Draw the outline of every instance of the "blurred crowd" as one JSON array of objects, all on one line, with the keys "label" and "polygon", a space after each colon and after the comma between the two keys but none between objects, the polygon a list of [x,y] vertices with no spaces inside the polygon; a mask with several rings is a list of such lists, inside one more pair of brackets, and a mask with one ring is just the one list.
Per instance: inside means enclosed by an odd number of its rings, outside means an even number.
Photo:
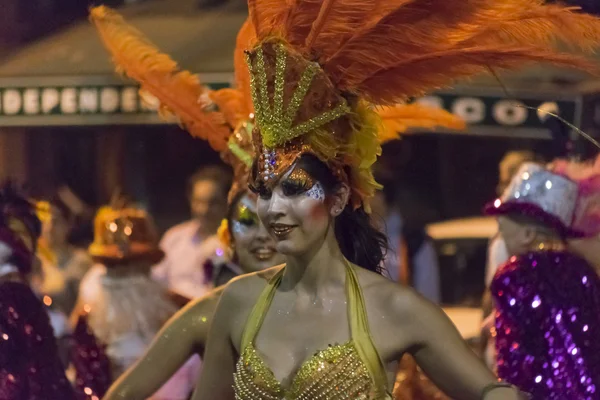
[{"label": "blurred crowd", "polygon": [[[161,240],[151,215],[122,197],[115,196],[108,205],[98,209],[93,224],[86,224],[85,214],[70,192],[63,189],[51,197],[37,201],[35,209],[41,224],[36,257],[29,279],[30,286],[46,307],[58,345],[59,356],[66,367],[66,374],[75,386],[101,394],[130,367],[139,361],[163,326],[179,309],[191,300],[201,298],[238,275],[263,269],[282,263],[283,259],[275,250],[275,244],[257,219],[255,197],[245,188],[228,200],[233,178],[229,169],[215,165],[202,168],[190,177],[186,191],[191,213],[190,219],[168,229]],[[435,242],[427,234],[426,228],[414,215],[419,212],[414,201],[406,201],[406,189],[392,186],[377,193],[373,203],[372,221],[390,239],[383,263],[384,273],[390,279],[412,287],[434,303],[441,303],[440,270]],[[191,394],[201,363],[199,356],[192,356],[156,393],[152,399],[184,399]],[[541,159],[531,151],[510,151],[499,163],[498,196],[503,193],[523,163],[542,163]],[[490,239],[484,286],[489,286],[499,266],[506,262],[510,254],[503,238],[498,233]],[[494,367],[494,344],[489,334],[494,329],[490,296],[486,290],[483,301],[484,315],[491,315],[484,323],[482,353],[490,367]],[[88,361],[92,353],[99,359],[86,374],[76,368],[82,355]],[[93,225],[93,241],[83,245],[80,234]],[[599,263],[591,250],[591,263]],[[423,387],[432,387],[425,377]]]}]

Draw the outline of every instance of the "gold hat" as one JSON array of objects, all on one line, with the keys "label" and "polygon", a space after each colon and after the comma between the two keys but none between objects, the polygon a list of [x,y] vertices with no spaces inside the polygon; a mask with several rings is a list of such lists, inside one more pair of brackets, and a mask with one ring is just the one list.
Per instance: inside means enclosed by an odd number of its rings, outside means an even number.
[{"label": "gold hat", "polygon": [[256,119],[255,138],[258,172],[253,185],[271,185],[282,172],[289,168],[301,154],[310,153],[326,163],[337,176],[351,188],[351,204],[355,207],[364,206],[368,211],[368,200],[379,186],[373,178],[371,167],[380,153],[379,139],[380,121],[374,107],[395,104],[451,84],[457,79],[496,69],[515,69],[532,62],[545,62],[588,70],[597,68],[583,57],[558,52],[555,48],[556,39],[587,51],[600,43],[600,20],[595,17],[576,13],[574,8],[547,4],[540,0],[464,0],[459,6],[446,0],[422,1],[389,0],[384,2],[340,0],[306,1],[295,2],[266,0],[248,0],[250,19],[257,38],[246,54]]},{"label": "gold hat", "polygon": [[164,257],[164,253],[158,248],[158,235],[151,217],[143,210],[129,206],[121,208],[109,206],[99,208],[94,223],[94,239],[88,250],[90,255],[96,260],[103,263],[110,264],[125,262],[137,259],[147,259],[153,263],[159,262]]}]

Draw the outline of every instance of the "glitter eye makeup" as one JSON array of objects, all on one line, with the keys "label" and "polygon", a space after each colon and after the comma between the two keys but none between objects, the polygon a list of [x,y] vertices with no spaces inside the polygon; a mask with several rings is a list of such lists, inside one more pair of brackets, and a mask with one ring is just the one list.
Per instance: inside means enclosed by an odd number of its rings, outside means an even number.
[{"label": "glitter eye makeup", "polygon": [[300,168],[295,168],[281,183],[281,185],[283,192],[286,196],[294,196],[304,194],[308,197],[321,201],[325,199],[325,193],[321,184],[313,179],[306,171]]},{"label": "glitter eye makeup", "polygon": [[244,225],[249,226],[257,225],[258,223],[258,217],[256,213],[255,213],[246,206],[244,205],[240,205],[238,209],[238,216],[237,221]]},{"label": "glitter eye makeup", "polygon": [[261,182],[257,185],[249,185],[249,188],[251,192],[255,194],[259,197],[264,200],[267,200],[271,198],[272,192],[264,183]]},{"label": "glitter eye makeup", "polygon": [[325,198],[325,193],[324,189],[321,184],[322,183],[316,182],[306,193],[307,196],[314,199],[322,202]]},{"label": "glitter eye makeup", "polygon": [[232,231],[238,234],[243,234],[249,229],[258,226],[259,222],[258,215],[245,205],[241,203],[238,207],[237,216],[232,222]]}]

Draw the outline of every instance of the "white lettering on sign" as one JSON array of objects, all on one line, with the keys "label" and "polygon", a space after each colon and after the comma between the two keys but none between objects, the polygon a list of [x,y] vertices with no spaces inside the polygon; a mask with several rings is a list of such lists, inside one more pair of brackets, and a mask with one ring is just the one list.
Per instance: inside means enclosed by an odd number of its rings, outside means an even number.
[{"label": "white lettering on sign", "polygon": [[39,114],[40,110],[40,93],[39,89],[25,89],[23,96],[23,110],[24,114],[28,115],[32,115]]},{"label": "white lettering on sign", "polygon": [[82,88],[79,94],[79,111],[82,113],[96,113],[98,110],[98,90],[91,88]]},{"label": "white lettering on sign", "polygon": [[42,102],[41,100],[42,108],[42,112],[45,114],[51,113],[59,104],[60,98],[58,90],[53,88],[47,88],[42,90]]},{"label": "white lettering on sign", "polygon": [[100,108],[102,112],[109,113],[117,111],[119,104],[119,93],[116,89],[112,88],[104,88],[101,90],[100,101]]},{"label": "white lettering on sign", "polygon": [[64,88],[61,93],[61,99],[60,106],[62,114],[73,114],[77,112],[77,92],[75,88]]},{"label": "white lettering on sign", "polygon": [[517,126],[523,124],[527,120],[528,114],[528,109],[524,107],[524,103],[514,100],[502,100],[493,105],[492,115],[497,122],[503,125]]},{"label": "white lettering on sign", "polygon": [[452,105],[451,112],[460,117],[468,124],[474,124],[479,123],[483,121],[485,117],[485,103],[481,100],[477,98],[467,97],[463,98],[459,98],[454,101]]},{"label": "white lettering on sign", "polygon": [[160,101],[154,96],[147,91],[140,89],[139,93],[141,100],[141,106],[142,110],[147,111],[157,111],[160,105]]},{"label": "white lettering on sign", "polygon": [[14,115],[19,113],[21,109],[22,105],[22,100],[21,95],[19,91],[15,89],[9,89],[4,92],[3,97],[3,105],[4,113],[8,115]]},{"label": "white lettering on sign", "polygon": [[138,94],[136,88],[128,87],[123,90],[121,94],[121,110],[126,113],[133,113],[137,111],[138,99]]},{"label": "white lettering on sign", "polygon": [[440,109],[444,108],[443,102],[442,98],[441,98],[437,96],[426,96],[416,100],[416,103],[426,106],[436,108],[440,108]]}]

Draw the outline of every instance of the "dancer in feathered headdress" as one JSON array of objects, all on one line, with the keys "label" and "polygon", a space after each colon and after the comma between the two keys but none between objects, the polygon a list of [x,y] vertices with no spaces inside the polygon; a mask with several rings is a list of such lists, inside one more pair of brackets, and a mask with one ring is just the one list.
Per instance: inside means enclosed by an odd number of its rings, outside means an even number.
[{"label": "dancer in feathered headdress", "polygon": [[65,375],[50,321],[44,305],[36,296],[27,283],[35,258],[36,243],[41,231],[40,224],[32,204],[16,192],[12,185],[5,183],[0,190],[0,398],[7,400],[30,400],[46,398],[74,400],[76,396]]},{"label": "dancer in feathered headdress", "polygon": [[[185,71],[180,71],[174,62],[160,52],[138,31],[127,25],[117,13],[104,6],[92,10],[91,17],[119,70],[140,83],[142,96],[153,96],[160,104],[159,109],[164,117],[176,119],[194,135],[206,139],[234,170],[234,183],[229,196],[229,212],[219,231],[222,241],[233,249],[233,262],[215,270],[215,285],[221,284],[233,275],[257,271],[281,262],[281,256],[274,251],[273,240],[267,236],[256,215],[256,197],[247,190],[248,174],[255,155],[251,136],[253,125],[249,78],[245,64],[243,50],[254,35],[250,24],[246,23],[239,32],[237,49],[234,53],[236,84],[235,88],[212,91],[203,87],[196,77]],[[207,296],[192,303],[165,326],[163,333],[149,349],[146,357],[116,383],[106,398],[128,397],[148,397],[163,382],[194,352],[205,347],[207,327],[223,288],[219,288]],[[397,138],[398,134],[410,128],[428,128],[443,127],[453,129],[464,129],[464,122],[446,111],[410,104],[377,109],[383,120],[380,138],[382,142]],[[169,352],[169,367],[156,369],[152,359]],[[148,376],[152,376],[157,385],[148,385]],[[229,136],[223,133],[223,127],[229,128]],[[227,140],[226,147],[221,139]],[[194,340],[187,340],[191,334]],[[163,66],[156,70],[158,64]]]},{"label": "dancer in feathered headdress", "polygon": [[595,268],[598,274],[600,274],[600,156],[596,156],[595,160],[579,161],[561,159],[555,160],[550,167],[554,172],[563,175],[576,182],[579,187],[578,201],[576,205],[572,225],[574,229],[582,234],[580,238],[571,238],[568,242],[569,249],[584,258]]}]

